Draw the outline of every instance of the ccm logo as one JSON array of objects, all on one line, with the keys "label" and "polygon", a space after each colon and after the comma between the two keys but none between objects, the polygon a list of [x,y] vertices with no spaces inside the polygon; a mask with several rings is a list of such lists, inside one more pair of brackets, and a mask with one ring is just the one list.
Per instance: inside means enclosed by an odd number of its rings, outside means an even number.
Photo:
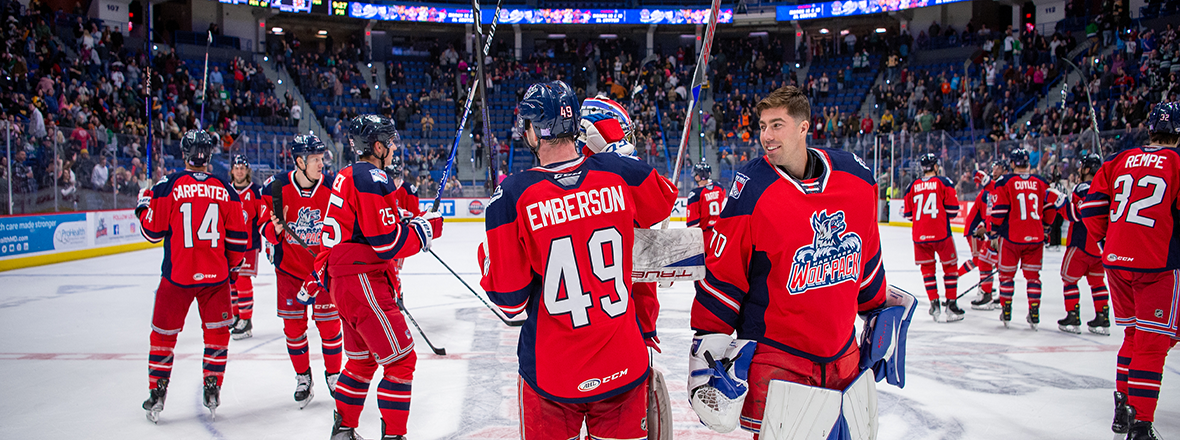
[{"label": "ccm logo", "polygon": [[1115,254],[1108,254],[1106,258],[1108,262],[1116,262],[1120,261],[1127,262],[1131,262],[1135,259],[1132,257],[1119,256]]},{"label": "ccm logo", "polygon": [[578,390],[582,392],[588,392],[593,390],[604,384],[614,380],[616,380],[628,374],[628,369],[625,369],[601,379],[595,378],[589,379],[583,382],[578,386]]}]

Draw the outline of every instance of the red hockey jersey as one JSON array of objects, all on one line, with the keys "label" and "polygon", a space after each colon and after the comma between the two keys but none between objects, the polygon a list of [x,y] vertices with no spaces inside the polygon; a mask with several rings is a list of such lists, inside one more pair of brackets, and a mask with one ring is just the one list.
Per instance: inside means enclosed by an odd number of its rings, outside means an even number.
[{"label": "red hockey jersey", "polygon": [[521,331],[518,349],[520,375],[530,386],[547,399],[570,403],[594,402],[629,390],[646,380],[649,371],[648,354],[637,319],[639,305],[651,303],[633,296],[631,276],[634,227],[648,227],[669,217],[677,192],[673,184],[644,162],[614,154],[598,154],[510,175],[497,189],[486,211],[487,251],[496,257],[480,282],[487,294],[509,317],[527,311],[527,319]]},{"label": "red hockey jersey", "polygon": [[267,222],[260,224],[257,228],[274,247],[272,262],[277,270],[301,280],[307,279],[311,273],[315,257],[301,246],[296,240],[285,232],[276,237],[273,224],[269,221],[270,213],[274,208],[273,194],[277,187],[280,191],[284,211],[277,216],[285,223],[288,230],[297,235],[317,254],[321,251],[321,243],[322,229],[331,191],[322,179],[309,190],[300,189],[294,181],[294,171],[274,175],[264,183],[264,187],[261,191],[262,204],[267,207],[266,214]]},{"label": "red hockey jersey", "polygon": [[820,363],[836,359],[854,345],[854,326],[857,315],[883,305],[887,288],[877,222],[877,186],[872,174],[861,159],[850,153],[836,150],[808,149],[808,154],[824,168],[820,178],[800,182],[763,158],[746,163],[737,173],[720,218],[714,230],[715,237],[706,253],[706,278],[696,283],[696,294],[691,313],[691,327],[698,332],[731,334],[735,329],[738,338],[749,339]]},{"label": "red hockey jersey", "polygon": [[1067,247],[1071,247],[1076,248],[1091,256],[1097,257],[1101,255],[1101,251],[1098,247],[1097,243],[1089,236],[1088,230],[1082,218],[1081,211],[1081,207],[1085,200],[1089,191],[1091,184],[1090,182],[1084,182],[1075,186],[1073,191],[1068,200],[1068,204],[1065,208],[1066,214],[1066,218],[1071,222],[1069,226],[1069,234],[1067,240]]},{"label": "red hockey jersey", "polygon": [[1180,269],[1180,151],[1174,148],[1138,147],[1123,151],[1108,158],[1093,180],[1081,213],[1090,235],[1096,241],[1103,242],[1103,265],[1108,268],[1142,272],[1156,272]]},{"label": "red hockey jersey", "polygon": [[1030,174],[1008,174],[997,181],[995,189],[995,202],[991,210],[991,220],[994,230],[1007,241],[1017,244],[1040,244],[1045,242],[1044,229],[1051,225],[1056,216],[1056,205],[1057,197],[1049,189],[1047,182],[1038,175]]},{"label": "red hockey jersey", "polygon": [[706,185],[691,190],[687,199],[687,227],[699,227],[703,229],[712,229],[715,225],[725,202],[725,189],[710,180]]},{"label": "red hockey jersey", "polygon": [[973,233],[978,227],[983,226],[986,231],[990,231],[991,224],[990,219],[990,208],[994,202],[994,181],[989,181],[979,192],[967,215],[965,222],[964,237],[971,237]]},{"label": "red hockey jersey", "polygon": [[415,217],[420,216],[425,212],[421,208],[416,185],[411,185],[407,182],[403,182],[398,188],[396,197],[400,208],[406,210]]},{"label": "red hockey jersey", "polygon": [[197,287],[218,285],[228,280],[230,268],[240,265],[249,244],[249,234],[245,216],[237,191],[218,177],[202,172],[181,171],[165,178],[152,187],[152,198],[148,209],[141,212],[139,218],[145,238],[152,243],[164,241],[163,277],[174,284],[184,287]]},{"label": "red hockey jersey", "polygon": [[377,257],[383,260],[408,257],[421,251],[422,243],[418,235],[400,220],[399,205],[397,198],[398,189],[384,170],[362,161],[344,168],[336,176],[332,184],[327,210],[323,223],[321,244],[329,249],[341,243],[354,243],[370,247]]},{"label": "red hockey jersey", "polygon": [[247,250],[257,250],[261,249],[262,237],[258,227],[263,221],[268,223],[269,215],[269,209],[266,208],[261,199],[260,186],[251,181],[246,187],[242,188],[233,187],[237,192],[242,205],[247,217],[246,225],[251,231],[250,245]]},{"label": "red hockey jersey", "polygon": [[960,207],[957,194],[951,181],[943,176],[936,176],[913,181],[905,193],[903,216],[912,222],[912,236],[915,243],[925,243],[941,241],[950,237],[950,220],[958,216]]}]

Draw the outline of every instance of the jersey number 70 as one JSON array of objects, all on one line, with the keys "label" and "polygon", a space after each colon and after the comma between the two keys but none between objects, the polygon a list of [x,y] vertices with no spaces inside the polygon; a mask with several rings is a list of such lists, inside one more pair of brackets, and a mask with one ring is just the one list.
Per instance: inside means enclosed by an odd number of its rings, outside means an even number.
[{"label": "jersey number 70", "polygon": [[[601,283],[612,282],[619,300],[613,302],[610,295],[603,296],[597,301],[608,317],[615,318],[622,315],[627,311],[629,297],[622,264],[623,260],[623,240],[619,231],[613,227],[594,231],[587,243],[590,262],[577,261],[572,236],[559,237],[551,241],[543,288],[544,305],[551,316],[569,314],[574,328],[579,328],[590,324],[588,310],[595,305],[593,296],[583,290],[579,268],[589,264],[593,274]],[[565,296],[561,296],[563,285]]]}]

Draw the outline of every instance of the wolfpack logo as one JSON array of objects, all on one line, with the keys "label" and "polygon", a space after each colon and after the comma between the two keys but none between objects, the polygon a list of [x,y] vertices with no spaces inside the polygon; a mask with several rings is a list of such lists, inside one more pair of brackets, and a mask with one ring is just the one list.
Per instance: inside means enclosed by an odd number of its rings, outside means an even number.
[{"label": "wolfpack logo", "polygon": [[734,199],[739,198],[746,182],[748,181],[748,177],[741,173],[737,173],[728,196]]},{"label": "wolfpack logo", "polygon": [[862,241],[858,234],[851,232],[843,234],[847,227],[844,211],[838,211],[830,216],[825,210],[811,216],[811,226],[814,232],[813,245],[802,247],[796,251],[791,268],[789,282],[787,286],[788,292],[793,295],[802,293],[810,288],[833,286],[849,281],[855,281],[860,277],[861,267]]},{"label": "wolfpack logo", "polygon": [[383,170],[377,169],[370,170],[372,178],[374,182],[388,183],[388,179],[386,174]]},{"label": "wolfpack logo", "polygon": [[[320,241],[322,226],[321,210],[304,207],[299,209],[296,221],[286,223],[291,232],[299,237],[310,246],[320,245]],[[298,246],[298,242],[291,238],[287,238],[288,243]]]}]

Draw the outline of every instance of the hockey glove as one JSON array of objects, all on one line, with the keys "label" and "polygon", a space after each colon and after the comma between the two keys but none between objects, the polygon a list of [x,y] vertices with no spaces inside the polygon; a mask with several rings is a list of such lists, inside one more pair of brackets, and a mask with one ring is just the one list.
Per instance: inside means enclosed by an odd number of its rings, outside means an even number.
[{"label": "hockey glove", "polygon": [[230,284],[236,284],[240,274],[241,268],[241,263],[239,265],[229,269],[229,280]]},{"label": "hockey glove", "polygon": [[408,225],[417,233],[422,245],[422,251],[426,251],[430,249],[432,240],[441,236],[442,227],[443,223],[442,214],[436,211],[424,213],[422,217],[415,217],[409,220]]},{"label": "hockey glove", "polygon": [[862,333],[860,369],[873,369],[876,381],[885,379],[888,383],[903,388],[905,380],[905,358],[906,338],[910,321],[916,307],[916,299],[912,294],[890,285],[885,305],[864,315],[865,325]]},{"label": "hockey glove", "polygon": [[661,342],[657,335],[652,335],[651,337],[645,338],[644,343],[649,347],[653,349],[658,353],[663,353],[658,344]]},{"label": "hockey glove", "polygon": [[489,254],[487,250],[487,243],[486,240],[479,244],[477,251],[477,258],[481,273],[483,277],[489,276],[490,268],[490,263],[491,263]]},{"label": "hockey glove", "polygon": [[982,226],[978,226],[973,232],[973,237],[979,240],[985,240],[986,238],[986,229]]},{"label": "hockey glove", "polygon": [[748,373],[750,362],[756,347],[756,342],[748,340],[734,340],[727,335],[717,334],[706,334],[694,338],[689,360],[690,372],[688,383],[691,405],[703,424],[716,432],[725,433],[730,432],[736,428],[748,389]]},{"label": "hockey glove", "polygon": [[403,221],[415,217],[414,213],[408,210],[399,207],[398,209],[399,215],[399,220]]},{"label": "hockey glove", "polygon": [[303,305],[311,305],[315,303],[317,297],[321,290],[321,287],[318,281],[313,278],[304,282],[299,291],[296,297],[297,302]]},{"label": "hockey glove", "polygon": [[153,191],[149,188],[145,188],[140,191],[138,196],[137,205],[135,209],[135,214],[137,218],[140,218],[142,212],[149,209],[151,200],[153,196]]},{"label": "hockey glove", "polygon": [[600,113],[585,116],[581,118],[580,123],[581,138],[588,148],[594,153],[603,152],[607,145],[624,139],[624,132],[619,121],[608,115]]}]

